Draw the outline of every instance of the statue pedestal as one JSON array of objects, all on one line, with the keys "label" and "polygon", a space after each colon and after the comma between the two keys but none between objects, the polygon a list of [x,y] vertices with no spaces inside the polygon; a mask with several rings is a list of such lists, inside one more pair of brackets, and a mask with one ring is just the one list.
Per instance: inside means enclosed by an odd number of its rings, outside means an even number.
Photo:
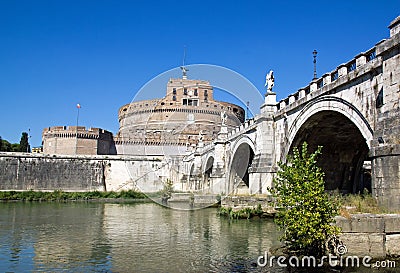
[{"label": "statue pedestal", "polygon": [[271,115],[275,112],[277,111],[276,93],[275,93],[268,91],[265,95],[265,100],[264,104],[260,107],[261,113],[262,114],[270,116]]},{"label": "statue pedestal", "polygon": [[265,104],[268,105],[276,105],[277,101],[276,103],[276,93],[270,91],[266,91],[268,92],[265,95]]},{"label": "statue pedestal", "polygon": [[218,134],[217,141],[223,141],[223,142],[227,140],[228,130],[227,126],[224,124],[222,124],[220,131]]}]

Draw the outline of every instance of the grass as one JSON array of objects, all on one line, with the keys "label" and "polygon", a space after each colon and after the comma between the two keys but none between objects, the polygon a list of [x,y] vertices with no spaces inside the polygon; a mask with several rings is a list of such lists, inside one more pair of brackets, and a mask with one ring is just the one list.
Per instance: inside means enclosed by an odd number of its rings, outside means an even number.
[{"label": "grass", "polygon": [[100,191],[78,192],[66,192],[59,190],[49,192],[37,191],[29,190],[31,191],[0,191],[0,200],[7,201],[17,200],[24,201],[51,201],[74,200],[82,200],[105,199],[143,199],[147,198],[146,194],[137,191],[131,190],[115,192],[114,191],[104,192]]},{"label": "grass", "polygon": [[352,194],[341,196],[336,196],[339,200],[341,206],[340,211],[340,215],[348,218],[352,214],[363,213],[382,214],[393,213],[397,213],[394,211],[390,211],[386,208],[378,205],[377,199],[372,196],[368,191],[363,192],[365,193],[359,194]]}]

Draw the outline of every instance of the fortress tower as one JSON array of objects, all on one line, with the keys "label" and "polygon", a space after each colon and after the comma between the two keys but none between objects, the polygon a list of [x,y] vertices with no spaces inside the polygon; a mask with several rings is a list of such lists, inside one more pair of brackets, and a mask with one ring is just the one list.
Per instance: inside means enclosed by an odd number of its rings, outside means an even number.
[{"label": "fortress tower", "polygon": [[141,153],[141,146],[147,146],[147,152],[156,154],[162,152],[160,148],[167,149],[172,153],[184,150],[189,146],[196,145],[200,140],[205,143],[209,143],[216,138],[222,124],[222,116],[224,116],[226,126],[231,129],[243,123],[245,112],[240,106],[230,103],[218,101],[214,100],[213,95],[214,90],[208,81],[187,79],[184,74],[183,78],[171,79],[167,82],[166,95],[163,99],[146,100],[135,102],[122,106],[119,111],[119,118],[120,128],[115,140],[118,154],[132,154]]},{"label": "fortress tower", "polygon": [[48,154],[52,154],[73,155],[77,154],[92,155],[102,155],[115,153],[115,148],[113,144],[113,135],[111,132],[98,128],[91,128],[87,129],[82,126],[56,126],[52,127],[44,128],[42,135],[43,149],[43,153]]}]

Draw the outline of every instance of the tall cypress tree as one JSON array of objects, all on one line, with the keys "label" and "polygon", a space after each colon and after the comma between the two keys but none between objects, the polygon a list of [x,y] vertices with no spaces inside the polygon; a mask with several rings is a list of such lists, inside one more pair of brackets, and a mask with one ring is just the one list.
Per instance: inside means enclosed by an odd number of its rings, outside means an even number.
[{"label": "tall cypress tree", "polygon": [[0,151],[3,151],[3,141],[1,135],[0,138]]},{"label": "tall cypress tree", "polygon": [[28,134],[25,132],[23,132],[21,137],[19,151],[22,152],[30,152],[30,147],[28,139]]}]

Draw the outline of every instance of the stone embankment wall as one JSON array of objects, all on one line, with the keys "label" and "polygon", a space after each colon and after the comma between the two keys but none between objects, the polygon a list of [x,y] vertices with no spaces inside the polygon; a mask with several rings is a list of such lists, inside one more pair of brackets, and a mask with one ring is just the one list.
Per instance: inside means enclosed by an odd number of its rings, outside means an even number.
[{"label": "stone embankment wall", "polygon": [[263,210],[263,211],[269,214],[273,214],[275,211],[273,206],[274,206],[273,200],[271,196],[258,196],[245,195],[241,196],[228,196],[224,198],[221,199],[221,206],[227,208],[232,208],[233,211],[238,211],[247,208],[257,208],[260,204]]},{"label": "stone embankment wall", "polygon": [[140,190],[144,192],[151,192],[156,191],[162,188],[166,173],[164,169],[168,167],[160,158],[152,157],[96,156],[87,156],[47,155],[24,153],[0,153],[0,190],[32,190],[51,191],[55,190],[72,191],[115,191],[131,189]]},{"label": "stone embankment wall", "polygon": [[400,256],[400,214],[355,214],[348,218],[342,217],[340,216],[336,217],[336,223],[342,230],[342,234],[340,235],[340,239],[346,246],[348,251],[347,255],[368,255],[374,258],[389,256]]}]

